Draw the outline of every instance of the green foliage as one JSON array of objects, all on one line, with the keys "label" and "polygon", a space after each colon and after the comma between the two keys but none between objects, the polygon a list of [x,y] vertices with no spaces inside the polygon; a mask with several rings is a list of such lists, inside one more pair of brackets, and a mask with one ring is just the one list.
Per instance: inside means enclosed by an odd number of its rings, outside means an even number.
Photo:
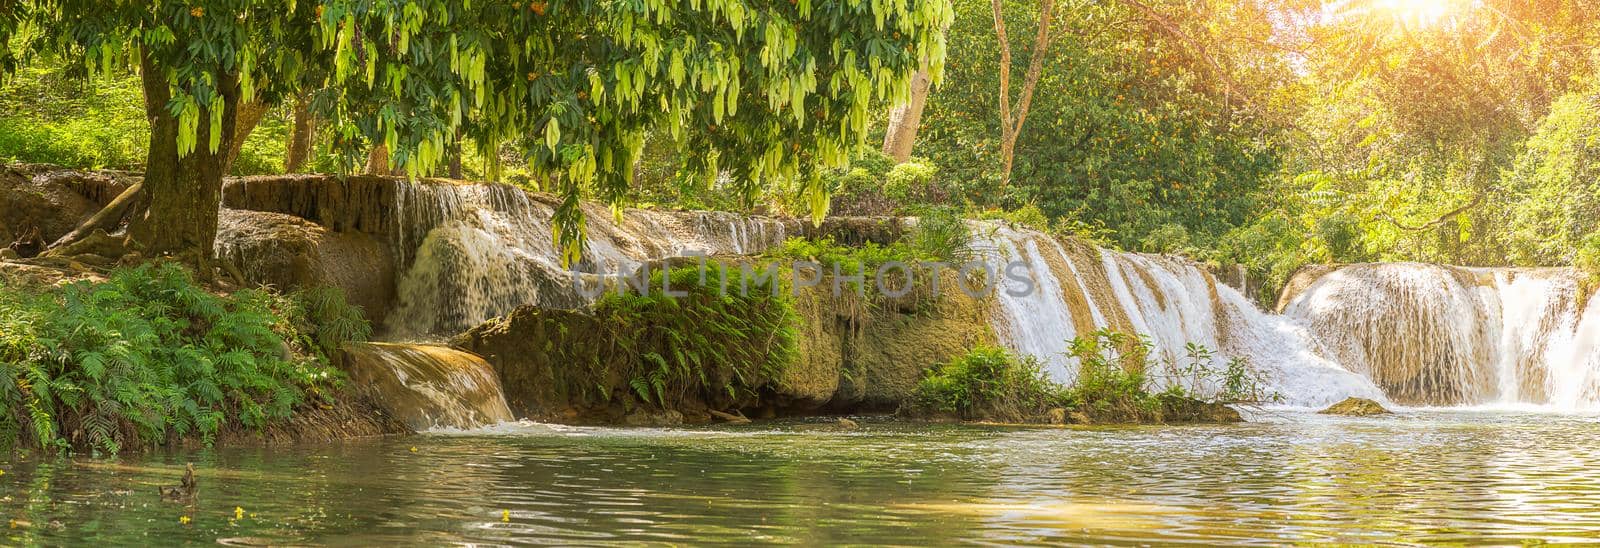
[{"label": "green foliage", "polygon": [[337,354],[346,342],[365,342],[371,333],[371,326],[365,319],[360,308],[348,302],[342,289],[329,286],[320,286],[296,290],[287,296],[287,305],[292,307],[287,312],[287,316],[293,320],[294,333],[302,337],[302,343],[325,362]]},{"label": "green foliage", "polygon": [[1328,251],[1330,259],[1336,262],[1362,262],[1369,259],[1362,242],[1362,228],[1358,219],[1346,214],[1335,214],[1320,219],[1316,225],[1316,234]]},{"label": "green foliage", "polygon": [[[551,320],[561,325],[544,332],[559,334],[549,341],[547,358],[556,369],[562,392],[586,405],[601,405],[617,397],[612,388],[623,385],[637,401],[670,409],[692,399],[722,409],[752,404],[763,389],[797,359],[795,337],[799,319],[788,294],[774,288],[781,280],[765,280],[758,274],[746,279],[739,267],[708,267],[703,286],[699,267],[685,267],[653,272],[647,293],[615,288],[603,296],[579,320],[567,313],[550,313]],[[664,276],[673,292],[684,291],[683,296],[668,295],[662,286]],[[725,278],[728,290],[721,291]]]},{"label": "green foliage", "polygon": [[1576,256],[1572,264],[1587,277],[1591,286],[1600,286],[1600,231],[1586,236],[1576,251]]},{"label": "green foliage", "polygon": [[1078,360],[1079,370],[1075,383],[1068,392],[1067,399],[1077,406],[1102,410],[1117,409],[1148,409],[1156,404],[1147,390],[1150,344],[1147,339],[1109,330],[1100,330],[1083,337],[1074,338],[1069,344],[1069,356]]},{"label": "green foliage", "polygon": [[[1275,400],[1277,395],[1267,392],[1259,375],[1243,358],[1232,358],[1221,368],[1214,367],[1216,355],[1205,347],[1192,343],[1186,346],[1187,360],[1183,365],[1161,363],[1151,358],[1151,346],[1146,338],[1105,329],[1070,340],[1068,356],[1079,364],[1076,379],[1069,387],[1051,381],[1031,355],[1020,358],[999,347],[984,346],[927,370],[914,395],[915,408],[953,414],[964,419],[1015,421],[1036,420],[1054,408],[1074,409],[1095,417],[1110,417],[1114,420],[1161,420],[1166,414],[1201,402],[1215,404],[1258,403]],[[1155,380],[1165,381],[1165,388],[1158,393],[1151,390]]]},{"label": "green foliage", "polygon": [[[930,97],[916,149],[933,160],[958,194],[986,209],[1014,210],[1032,203],[1052,219],[1069,219],[1066,231],[1096,234],[1120,247],[1144,250],[1173,243],[1168,239],[1146,239],[1147,234],[1180,225],[1194,247],[1212,246],[1223,233],[1246,222],[1259,205],[1260,191],[1279,161],[1268,140],[1278,129],[1269,120],[1246,113],[1238,97],[1263,91],[1232,89],[1204,58],[1240,55],[1239,65],[1226,67],[1263,86],[1274,84],[1287,72],[1278,54],[1241,47],[1254,40],[1273,41],[1270,13],[1260,4],[1146,2],[1208,51],[1203,55],[1127,2],[1057,2],[1054,40],[1043,62],[1044,71],[1015,149],[1015,166],[1010,187],[998,184],[1001,166],[994,14],[988,3],[958,3],[950,37],[951,60],[945,83]],[[1013,95],[1028,70],[1039,10],[1038,3],[1010,0],[1002,3],[1011,42]]]},{"label": "green foliage", "polygon": [[922,260],[933,260],[958,265],[968,260],[971,255],[972,234],[969,226],[958,211],[950,208],[929,208],[923,210],[915,225],[904,238],[910,255]]},{"label": "green foliage", "polygon": [[134,170],[142,168],[149,130],[142,107],[142,93],[134,79],[123,76],[98,77],[82,81],[68,75],[72,68],[59,63],[41,62],[21,70],[13,79],[0,85],[0,162],[14,161],[84,167]]},{"label": "green foliage", "polygon": [[1595,233],[1600,233],[1600,79],[1588,89],[1573,92],[1555,102],[1550,113],[1528,141],[1525,150],[1512,169],[1505,174],[1505,195],[1498,205],[1504,208],[1509,223],[1496,223],[1506,230],[1507,258],[1516,264],[1537,265],[1572,263],[1577,266]]},{"label": "green foliage", "polygon": [[964,419],[979,419],[1020,421],[1042,413],[1050,408],[1065,405],[1060,387],[1048,379],[1037,362],[1030,357],[1019,359],[1004,349],[992,346],[979,346],[963,355],[929,369],[914,394],[916,405],[936,411],[954,414]]},{"label": "green foliage", "polygon": [[923,60],[940,73],[949,5],[945,0],[861,4],[807,2],[753,6],[739,2],[564,3],[488,1],[471,4],[434,0],[401,3],[327,0],[318,3],[317,39],[332,52],[333,81],[351,115],[338,118],[336,146],[354,163],[369,145],[384,143],[396,168],[413,176],[430,173],[443,158],[443,146],[460,131],[488,158],[497,158],[502,143],[514,146],[540,186],[564,197],[555,216],[555,238],[571,260],[581,251],[583,220],[578,200],[587,196],[617,205],[632,198],[634,167],[648,131],[667,134],[683,161],[680,171],[710,180],[727,176],[726,191],[749,198],[767,192],[803,197],[811,216],[820,217],[827,205],[819,169],[844,169],[866,136],[870,114],[907,95],[912,74]]},{"label": "green foliage", "polygon": [[812,218],[820,219],[828,207],[820,170],[845,168],[864,143],[873,113],[907,97],[913,72],[924,65],[940,81],[951,5],[945,0],[852,3],[636,2],[631,3],[413,0],[402,2],[366,0],[129,2],[61,1],[0,3],[0,77],[11,75],[20,59],[39,53],[60,54],[100,75],[140,66],[153,92],[155,119],[177,126],[172,142],[151,142],[151,154],[175,148],[179,158],[201,149],[218,152],[228,113],[257,100],[273,106],[304,91],[327,86],[331,92],[316,104],[335,135],[331,144],[348,172],[372,147],[385,146],[394,169],[415,178],[436,172],[455,142],[471,141],[491,178],[499,178],[503,144],[512,146],[538,186],[561,194],[553,235],[568,262],[579,260],[585,236],[580,199],[599,199],[617,207],[634,197],[634,168],[648,131],[666,133],[683,158],[681,170],[711,180],[727,177],[725,191],[748,198],[765,192],[802,197]]},{"label": "green foliage", "polygon": [[109,453],[161,443],[177,437],[196,437],[209,443],[219,430],[231,424],[254,429],[285,418],[304,400],[325,397],[338,377],[324,360],[295,358],[284,340],[296,335],[295,320],[287,316],[282,299],[261,291],[248,290],[218,297],[195,284],[183,269],[169,264],[117,270],[103,283],[79,282],[40,294],[18,289],[0,288],[0,405],[6,412],[0,419],[3,442],[49,449],[88,449]]}]

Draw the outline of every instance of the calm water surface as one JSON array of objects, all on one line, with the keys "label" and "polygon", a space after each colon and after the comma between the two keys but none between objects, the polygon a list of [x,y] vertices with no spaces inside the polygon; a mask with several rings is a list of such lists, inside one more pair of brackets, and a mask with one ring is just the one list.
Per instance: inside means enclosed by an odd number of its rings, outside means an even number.
[{"label": "calm water surface", "polygon": [[[507,424],[487,432],[427,435],[309,447],[150,454],[111,460],[14,458],[0,462],[0,532],[0,544],[129,543],[259,544],[638,543],[736,542],[922,544],[939,543],[1086,543],[1107,544],[1345,542],[1452,543],[1591,542],[1600,537],[1600,420],[1593,416],[1500,412],[1416,412],[1378,419],[1348,419],[1289,412],[1264,413],[1245,425],[1046,429],[911,425],[866,421],[858,431],[835,431],[801,422],[684,430],[573,428]],[[161,502],[155,487],[176,483],[186,460],[196,463],[202,495],[191,504]]]}]

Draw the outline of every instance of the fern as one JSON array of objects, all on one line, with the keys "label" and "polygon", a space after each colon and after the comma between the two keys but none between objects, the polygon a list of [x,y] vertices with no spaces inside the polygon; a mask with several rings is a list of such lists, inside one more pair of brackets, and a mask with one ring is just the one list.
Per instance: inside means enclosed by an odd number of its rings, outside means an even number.
[{"label": "fern", "polygon": [[[321,291],[303,307],[292,305],[290,299],[252,290],[218,296],[195,284],[182,268],[168,264],[118,270],[101,283],[80,282],[42,292],[26,292],[0,287],[0,372],[7,373],[0,381],[0,445],[23,444],[55,451],[70,443],[80,449],[115,453],[131,447],[145,447],[171,437],[195,435],[209,443],[226,423],[258,428],[289,416],[308,392],[319,393],[338,378],[328,364],[328,350],[349,339],[366,337],[366,323],[333,291]],[[284,359],[285,341],[320,341],[331,346],[302,345],[312,358]],[[63,439],[60,432],[78,432],[72,440]],[[301,311],[311,310],[322,316],[313,319]],[[25,424],[11,417],[28,417]]]}]

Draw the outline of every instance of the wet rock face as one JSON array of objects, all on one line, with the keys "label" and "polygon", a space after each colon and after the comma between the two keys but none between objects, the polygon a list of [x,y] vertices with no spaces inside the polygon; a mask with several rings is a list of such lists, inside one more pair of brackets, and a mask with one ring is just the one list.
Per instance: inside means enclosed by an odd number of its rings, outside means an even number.
[{"label": "wet rock face", "polygon": [[224,209],[220,216],[216,251],[219,258],[237,265],[249,284],[269,285],[283,291],[320,286],[331,286],[343,289],[349,302],[361,307],[366,318],[376,326],[382,324],[395,297],[395,269],[393,257],[386,246],[369,235],[359,232],[337,232],[302,218],[278,213]]},{"label": "wet rock face", "polygon": [[[981,342],[993,342],[987,319],[987,303],[958,291],[944,292],[941,298],[921,303],[873,303],[831,296],[829,289],[803,292],[794,302],[798,318],[795,359],[770,379],[743,379],[755,385],[756,397],[725,398],[718,394],[701,394],[685,399],[666,410],[632,405],[634,389],[626,375],[616,374],[576,385],[568,377],[594,363],[614,364],[651,351],[649,347],[627,347],[628,356],[608,355],[606,349],[627,346],[611,337],[616,328],[585,309],[566,310],[524,306],[507,315],[484,323],[453,339],[452,344],[485,357],[499,372],[511,410],[520,417],[559,422],[650,425],[666,411],[678,411],[686,422],[707,422],[724,410],[743,409],[767,416],[839,412],[890,412],[911,399],[928,366],[948,360]],[[705,373],[713,381],[725,372],[709,368]],[[609,398],[595,398],[595,393],[611,394]]]},{"label": "wet rock face", "polygon": [[1353,416],[1368,416],[1390,414],[1391,412],[1375,401],[1367,399],[1351,397],[1320,411],[1321,414]]},{"label": "wet rock face", "polygon": [[52,166],[28,164],[0,165],[0,248],[37,227],[41,241],[47,245],[74,229],[81,222],[94,214],[137,180],[136,176],[112,172],[94,172],[63,169]]}]

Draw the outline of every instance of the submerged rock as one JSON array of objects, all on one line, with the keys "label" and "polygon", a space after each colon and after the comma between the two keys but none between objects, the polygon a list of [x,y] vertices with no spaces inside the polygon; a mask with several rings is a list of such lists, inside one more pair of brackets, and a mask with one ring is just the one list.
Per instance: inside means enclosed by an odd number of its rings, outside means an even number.
[{"label": "submerged rock", "polygon": [[1369,399],[1350,397],[1319,412],[1321,414],[1352,416],[1369,416],[1387,414],[1392,413],[1376,401]]},{"label": "submerged rock", "polygon": [[676,426],[684,424],[685,420],[683,413],[675,410],[653,410],[642,408],[638,408],[624,416],[621,422],[625,426],[648,427],[657,427]]}]

